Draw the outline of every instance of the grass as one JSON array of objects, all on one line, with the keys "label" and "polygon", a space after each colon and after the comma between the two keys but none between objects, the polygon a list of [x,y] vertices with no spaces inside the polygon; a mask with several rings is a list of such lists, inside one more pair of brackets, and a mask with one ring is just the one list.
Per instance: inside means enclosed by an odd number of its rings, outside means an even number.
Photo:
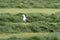
[{"label": "grass", "polygon": [[6,8],[0,8],[0,13],[12,13],[10,14],[14,13],[12,14],[23,13],[45,13],[49,14],[54,13],[59,13],[60,11],[60,9],[45,9],[47,8],[43,9],[33,8],[29,9],[25,8],[27,9],[22,8],[24,9],[19,8],[21,9],[15,8],[8,8],[10,9]]},{"label": "grass", "polygon": [[3,1],[5,0],[0,0],[0,8],[56,8],[54,9],[59,8],[60,8],[60,4],[59,6],[60,3],[60,0],[17,0],[19,1],[15,0],[7,0]]},{"label": "grass", "polygon": [[60,13],[47,14],[41,13],[35,14],[37,13],[30,13],[32,14],[28,13],[23,13],[25,14],[26,14],[26,15],[31,21],[31,23],[24,23],[22,20],[22,14],[21,16],[22,13],[17,14],[13,14],[5,13],[7,14],[3,13],[5,14],[0,13],[0,33],[15,33],[28,32],[60,32],[60,24],[59,26],[60,22]]},{"label": "grass", "polygon": [[42,33],[38,32],[38,33],[0,33],[0,38],[5,39],[12,37],[23,38],[28,38],[33,36],[37,36],[39,34],[40,36],[44,35],[42,36],[46,36],[52,33]]},{"label": "grass", "polygon": [[9,34],[1,34],[0,39],[1,40],[60,40],[60,33],[19,33],[11,34],[7,33]]},{"label": "grass", "polygon": [[[8,10],[8,12],[6,11],[5,12],[3,11],[3,13],[0,13],[0,40],[60,40],[60,12],[59,11],[55,11],[56,10],[52,11],[52,10],[50,11],[49,9],[49,12],[46,13],[43,12],[43,13],[38,13],[38,14],[33,12],[33,13],[30,12],[29,14],[27,11],[26,13],[23,12],[23,13],[21,13],[19,12],[17,13],[18,9],[15,14],[13,14],[14,9],[13,11]],[[31,21],[30,23],[25,23],[22,21],[22,14],[26,14],[27,17],[28,17]],[[1,12],[2,12],[2,10],[4,10],[4,9],[1,9]],[[55,12],[53,13],[53,12]],[[49,13],[51,13],[49,14]],[[30,9],[29,9],[30,10]],[[39,9],[40,10],[40,9]],[[46,9],[47,10],[47,9]],[[41,10],[42,11],[42,10]],[[52,11],[52,12],[51,11]],[[47,14],[48,13],[48,14]]]}]

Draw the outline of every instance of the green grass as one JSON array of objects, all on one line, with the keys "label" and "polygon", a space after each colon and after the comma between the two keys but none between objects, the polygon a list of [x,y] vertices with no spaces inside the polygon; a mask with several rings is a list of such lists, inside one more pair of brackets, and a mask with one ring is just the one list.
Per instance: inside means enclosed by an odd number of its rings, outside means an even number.
[{"label": "green grass", "polygon": [[3,13],[5,14],[1,13],[0,14],[0,32],[7,33],[13,33],[26,32],[60,32],[60,24],[59,26],[60,22],[60,13],[50,14],[38,13],[39,14],[35,13],[30,13],[32,14],[28,13],[24,13],[22,14],[26,14],[26,15],[31,21],[31,23],[24,23],[22,20],[22,15],[21,14],[23,13],[16,14],[12,14],[6,13],[7,14]]},{"label": "green grass", "polygon": [[22,33],[18,34],[4,34],[2,35],[1,33],[0,40],[60,40],[60,33]]},{"label": "green grass", "polygon": [[0,0],[0,8],[60,8],[60,0]]},{"label": "green grass", "polygon": [[26,9],[28,8],[23,9],[25,8],[20,9],[22,8],[18,9],[20,8],[8,8],[10,9],[6,8],[0,8],[0,13],[9,13],[13,14],[22,13],[45,13],[49,14],[54,13],[59,13],[60,11],[60,9],[51,9],[43,8],[45,9],[34,8]]}]

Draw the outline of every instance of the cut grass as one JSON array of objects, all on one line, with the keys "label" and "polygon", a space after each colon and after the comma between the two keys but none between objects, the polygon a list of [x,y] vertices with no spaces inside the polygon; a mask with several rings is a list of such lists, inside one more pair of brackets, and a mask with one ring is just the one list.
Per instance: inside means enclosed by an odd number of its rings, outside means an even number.
[{"label": "cut grass", "polygon": [[2,33],[4,34],[0,34],[0,40],[60,40],[60,33],[15,33],[11,34],[7,33]]},{"label": "cut grass", "polygon": [[33,9],[35,8],[31,9],[23,9],[13,8],[7,9],[9,8],[3,8],[5,9],[0,9],[0,13],[9,13],[13,14],[22,13],[45,13],[49,14],[53,13],[60,12],[60,9],[39,9],[37,8]]},{"label": "cut grass", "polygon": [[5,39],[12,37],[21,38],[28,38],[34,36],[42,36],[40,37],[45,36],[47,36],[52,34],[53,35],[58,34],[59,36],[59,33],[53,33],[45,32],[41,33],[43,32],[39,33],[41,32],[33,33],[28,32],[30,33],[25,32],[27,33],[3,33],[1,34],[0,32],[0,38]]}]

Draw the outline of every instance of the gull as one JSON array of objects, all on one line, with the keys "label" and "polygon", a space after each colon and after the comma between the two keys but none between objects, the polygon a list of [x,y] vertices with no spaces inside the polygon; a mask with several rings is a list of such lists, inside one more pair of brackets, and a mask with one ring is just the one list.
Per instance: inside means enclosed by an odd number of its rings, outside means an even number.
[{"label": "gull", "polygon": [[26,16],[25,14],[21,15],[23,16],[23,21],[26,22],[31,22]]}]

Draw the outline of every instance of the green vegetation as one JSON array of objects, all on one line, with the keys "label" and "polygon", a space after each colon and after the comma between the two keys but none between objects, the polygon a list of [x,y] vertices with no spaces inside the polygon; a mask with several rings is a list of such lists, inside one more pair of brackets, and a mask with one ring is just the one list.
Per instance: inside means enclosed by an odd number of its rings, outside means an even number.
[{"label": "green vegetation", "polygon": [[60,0],[0,0],[0,8],[60,8]]},{"label": "green vegetation", "polygon": [[[3,13],[5,14],[1,13],[0,14],[0,32],[7,33],[5,32],[9,33],[13,33],[17,32],[15,33],[24,32],[60,32],[60,13],[55,13],[53,14],[54,13],[50,14],[38,13],[39,14],[35,13],[30,13],[32,14],[28,13],[21,13],[15,14]],[[26,16],[32,21],[29,23],[24,23],[22,20],[22,14],[26,14]]]},{"label": "green vegetation", "polygon": [[36,36],[35,34],[33,37],[33,35],[30,37],[24,36],[26,37],[20,37],[22,36],[17,37],[13,37],[2,39],[0,39],[1,40],[60,40],[60,34],[58,33],[54,33],[42,34],[43,35],[39,34],[38,36],[38,32]]}]

